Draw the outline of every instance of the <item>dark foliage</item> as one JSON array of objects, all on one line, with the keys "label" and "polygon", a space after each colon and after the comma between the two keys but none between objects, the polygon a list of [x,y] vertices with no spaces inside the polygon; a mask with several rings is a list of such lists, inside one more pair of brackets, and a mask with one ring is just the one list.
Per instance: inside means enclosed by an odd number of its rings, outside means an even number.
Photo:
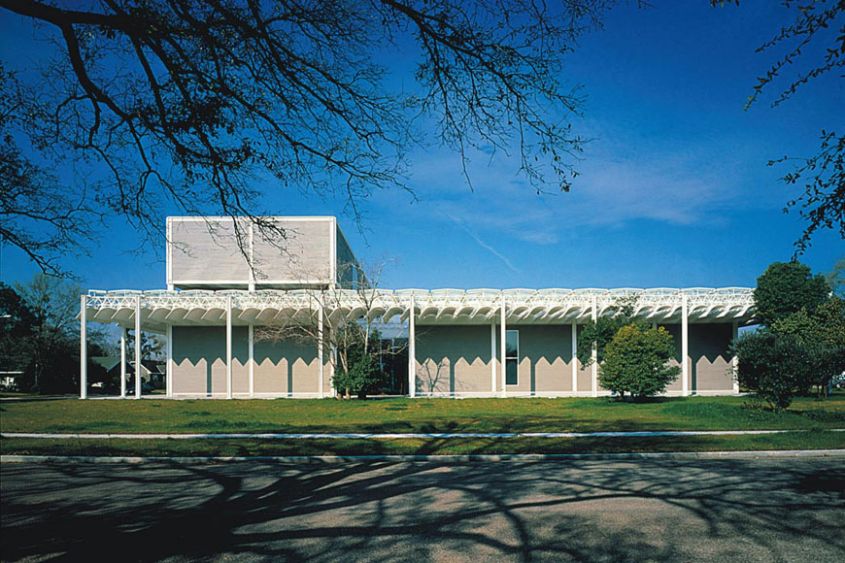
[{"label": "dark foliage", "polygon": [[817,308],[829,299],[830,289],[824,276],[820,275],[813,275],[811,269],[805,265],[795,261],[786,263],[778,262],[772,263],[758,279],[754,294],[757,319],[764,325],[769,326],[779,319],[803,309],[809,314],[813,314]]}]

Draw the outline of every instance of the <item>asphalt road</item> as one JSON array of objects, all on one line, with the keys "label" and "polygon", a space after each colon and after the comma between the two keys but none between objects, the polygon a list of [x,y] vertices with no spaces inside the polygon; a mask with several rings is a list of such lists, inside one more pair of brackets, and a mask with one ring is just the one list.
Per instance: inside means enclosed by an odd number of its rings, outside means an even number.
[{"label": "asphalt road", "polygon": [[845,561],[845,469],[841,458],[671,461],[666,460],[469,463],[441,465],[426,463],[347,463],[327,465],[285,465],[249,463],[210,465],[38,465],[4,464],[0,468],[0,554],[4,560],[61,558],[89,561],[237,559],[337,561],[572,560],[615,561]]}]

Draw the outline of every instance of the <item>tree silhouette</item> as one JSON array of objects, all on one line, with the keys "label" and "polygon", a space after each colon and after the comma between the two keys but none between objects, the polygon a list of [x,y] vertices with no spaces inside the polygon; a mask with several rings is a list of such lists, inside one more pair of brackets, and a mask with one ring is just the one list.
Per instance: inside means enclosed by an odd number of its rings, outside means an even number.
[{"label": "tree silhouette", "polygon": [[[465,167],[471,149],[516,150],[520,169],[536,189],[542,189],[551,176],[560,188],[568,191],[582,140],[570,129],[566,117],[579,109],[579,97],[559,83],[562,55],[572,49],[579,34],[593,24],[612,0],[569,0],[549,5],[528,0],[363,0],[344,2],[323,0],[91,0],[73,8],[58,1],[0,0],[0,8],[39,22],[38,37],[55,45],[53,61],[35,78],[3,71],[2,93],[10,110],[0,124],[10,154],[20,156],[16,143],[31,147],[36,156],[29,160],[8,159],[2,173],[13,178],[46,163],[73,162],[76,183],[73,190],[33,175],[41,197],[61,197],[74,213],[67,219],[47,205],[43,222],[54,231],[47,244],[30,245],[32,226],[21,205],[4,207],[4,237],[27,252],[45,270],[55,270],[55,254],[77,244],[98,210],[123,217],[147,236],[162,235],[161,209],[248,216],[265,231],[279,228],[262,220],[254,180],[269,173],[279,186],[293,185],[312,194],[338,193],[357,217],[359,201],[378,188],[407,189],[407,148],[437,141],[460,152]],[[396,86],[384,58],[393,50],[414,64],[412,87]]]}]

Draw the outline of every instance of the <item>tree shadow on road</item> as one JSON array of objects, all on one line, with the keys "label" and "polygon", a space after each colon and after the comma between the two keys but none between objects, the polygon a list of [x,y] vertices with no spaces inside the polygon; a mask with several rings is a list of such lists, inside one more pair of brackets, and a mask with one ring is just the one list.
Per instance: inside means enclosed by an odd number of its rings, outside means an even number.
[{"label": "tree shadow on road", "polygon": [[761,560],[788,558],[792,547],[812,548],[819,562],[845,552],[841,528],[844,512],[845,471],[831,462],[819,467],[811,459],[787,462],[727,460],[679,461],[649,459],[617,462],[583,460],[534,463],[313,463],[298,465],[247,463],[208,465],[3,465],[2,559],[52,557],[88,560],[109,555],[130,560],[153,560],[169,558],[214,559],[222,556],[325,561],[351,560],[499,559],[528,561],[537,559],[610,561],[740,557],[750,554]]}]

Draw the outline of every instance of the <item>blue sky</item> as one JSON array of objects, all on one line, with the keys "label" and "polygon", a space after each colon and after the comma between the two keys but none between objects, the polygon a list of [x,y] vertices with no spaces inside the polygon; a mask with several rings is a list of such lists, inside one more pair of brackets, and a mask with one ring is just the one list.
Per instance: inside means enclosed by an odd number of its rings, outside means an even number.
[{"label": "blue sky", "polygon": [[[473,154],[470,167],[474,191],[462,181],[458,155],[435,147],[411,153],[411,182],[419,202],[400,192],[378,192],[362,204],[363,222],[357,225],[344,211],[344,202],[330,198],[306,197],[298,189],[276,190],[263,203],[279,215],[337,215],[358,257],[369,263],[386,262],[383,287],[612,287],[751,286],[769,262],[789,259],[803,225],[796,213],[781,213],[792,192],[779,179],[789,167],[767,168],[767,160],[786,154],[811,155],[817,147],[818,129],[843,127],[844,80],[831,77],[811,83],[780,108],[769,108],[774,88],[747,112],[742,108],[755,80],[778,53],[757,55],[754,49],[786,22],[785,13],[774,1],[765,0],[712,9],[707,1],[654,1],[648,10],[626,4],[611,11],[602,30],[589,33],[565,64],[563,81],[582,86],[586,101],[582,116],[573,121],[577,132],[592,139],[578,166],[580,174],[571,193],[536,195],[516,173],[515,163],[504,154]],[[89,257],[68,257],[64,263],[89,289],[160,288],[164,285],[163,239],[158,248],[144,247],[140,253],[134,232],[115,219]],[[845,253],[845,244],[834,232],[822,232],[802,259],[816,271],[827,272]],[[13,17],[1,16],[0,52],[4,59],[26,60],[27,29],[11,33]],[[2,278],[6,283],[28,279],[36,270],[23,255],[7,245],[3,252]]]}]

